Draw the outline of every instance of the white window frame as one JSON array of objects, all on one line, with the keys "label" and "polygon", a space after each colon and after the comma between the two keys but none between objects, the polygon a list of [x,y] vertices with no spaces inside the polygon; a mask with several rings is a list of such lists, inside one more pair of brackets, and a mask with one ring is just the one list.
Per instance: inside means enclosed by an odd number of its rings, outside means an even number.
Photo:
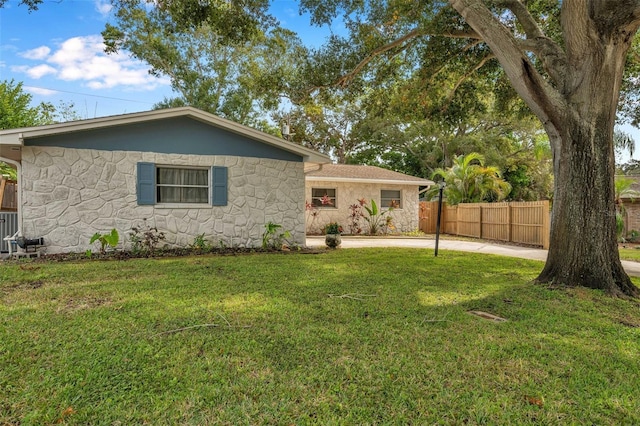
[{"label": "white window frame", "polygon": [[[210,167],[205,167],[177,165],[156,165],[156,186],[155,190],[156,206],[163,207],[209,207],[211,204],[211,174]],[[167,184],[159,184],[159,177],[160,169],[200,170],[206,170],[207,174],[206,185],[189,185]],[[163,202],[159,200],[159,187],[184,188],[207,188],[207,199],[203,202]]]},{"label": "white window frame", "polygon": [[[329,209],[337,209],[337,199],[338,191],[336,188],[332,188],[312,187],[311,192],[312,205],[316,208]],[[326,194],[333,203],[332,205],[323,205],[321,201],[325,194]],[[318,190],[324,191],[323,196],[314,196],[314,191]],[[325,191],[334,191],[334,197],[329,196]],[[318,204],[315,204],[317,200]]]},{"label": "white window frame", "polygon": [[[403,191],[400,189],[381,189],[380,192],[380,204],[381,208],[385,208],[388,209],[389,207],[390,201],[398,199],[399,203],[399,207],[396,207],[393,209],[398,210],[402,210],[404,205],[403,200]],[[400,195],[399,196],[398,198],[394,197],[383,197],[383,192],[385,191],[391,191],[396,192]],[[387,204],[384,203],[384,200],[387,200]]]}]

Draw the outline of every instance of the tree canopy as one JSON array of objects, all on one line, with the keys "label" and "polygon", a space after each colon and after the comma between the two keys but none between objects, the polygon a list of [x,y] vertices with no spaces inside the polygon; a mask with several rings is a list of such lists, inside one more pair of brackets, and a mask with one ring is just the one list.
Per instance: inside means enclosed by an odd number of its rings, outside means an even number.
[{"label": "tree canopy", "polygon": [[23,90],[23,83],[12,80],[8,80],[0,81],[0,129],[7,129],[32,126],[53,123],[53,116],[55,112],[55,107],[49,103],[41,103],[35,106],[31,106],[32,96]]},{"label": "tree canopy", "polygon": [[293,80],[295,59],[306,57],[306,50],[293,32],[278,27],[265,11],[268,1],[231,2],[178,0],[164,3],[160,2],[151,7],[135,0],[119,0],[114,3],[115,25],[107,24],[103,34],[108,54],[123,49],[151,65],[153,74],[169,77],[174,90],[180,95],[178,99],[166,99],[156,106],[190,105],[243,124],[265,129],[267,112],[276,109],[286,91],[286,84]]}]

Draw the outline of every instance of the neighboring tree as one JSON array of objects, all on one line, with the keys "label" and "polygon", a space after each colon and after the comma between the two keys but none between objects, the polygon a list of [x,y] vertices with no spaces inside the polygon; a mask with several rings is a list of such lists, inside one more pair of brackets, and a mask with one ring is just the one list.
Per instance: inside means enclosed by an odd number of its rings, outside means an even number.
[{"label": "neighboring tree", "polygon": [[[550,249],[545,266],[536,281],[573,286],[577,285],[606,290],[610,294],[620,296],[639,296],[640,291],[630,280],[622,267],[617,250],[614,193],[614,161],[613,132],[625,65],[636,60],[627,56],[640,23],[640,0],[606,1],[592,0],[537,1],[505,0],[500,2],[475,0],[449,0],[450,7],[441,2],[425,1],[418,8],[412,0],[383,3],[374,0],[361,2],[341,1],[302,0],[302,9],[311,12],[315,22],[328,22],[339,12],[350,30],[350,40],[331,39],[324,56],[340,53],[341,66],[336,68],[338,75],[332,83],[345,85],[360,78],[375,82],[374,69],[384,69],[395,57],[410,61],[416,67],[436,56],[467,67],[467,73],[486,73],[487,77],[499,78],[493,67],[499,64],[514,89],[540,121],[549,138],[554,160],[554,199],[551,223]],[[630,72],[639,70],[628,66]]]},{"label": "neighboring tree", "polygon": [[[260,7],[268,2],[255,1],[237,2],[196,2],[188,0],[155,3],[152,7],[137,1],[122,0],[114,3],[115,25],[107,24],[103,34],[108,54],[124,48],[151,66],[153,75],[169,77],[173,89],[180,95],[175,99],[166,99],[156,107],[189,105],[246,125],[261,127],[267,112],[277,109],[288,79],[294,80],[294,60],[306,57],[300,41],[294,33],[274,26]],[[247,10],[241,6],[246,3],[256,3]]]},{"label": "neighboring tree", "polygon": [[553,170],[551,149],[546,134],[538,133],[527,136],[521,135],[514,143],[515,150],[508,154],[505,158],[505,163],[501,166],[503,178],[513,187],[506,200],[515,201],[532,201],[543,200],[552,198],[553,192]]},{"label": "neighboring tree", "polygon": [[614,147],[616,158],[619,158],[626,153],[628,153],[629,157],[633,157],[635,149],[635,141],[631,135],[621,130],[617,129],[614,132],[613,139]]},{"label": "neighboring tree", "polygon": [[1,161],[0,162],[0,177],[4,177],[9,179],[10,180],[17,180],[17,171],[15,168],[8,164]]},{"label": "neighboring tree", "polygon": [[632,159],[630,161],[621,165],[620,164],[619,170],[622,174],[627,175],[640,175],[640,160],[636,160]]},{"label": "neighboring tree", "polygon": [[[459,156],[454,159],[452,167],[445,169],[438,168],[431,177],[436,180],[442,180],[446,183],[444,194],[448,204],[455,205],[462,203],[474,203],[486,201],[499,201],[505,198],[511,189],[510,185],[501,178],[500,170],[494,166],[485,166],[484,157],[478,153],[471,153],[465,156]],[[427,196],[434,196],[440,189],[436,186],[427,192]]]},{"label": "neighboring tree", "polygon": [[274,120],[284,126],[288,126],[290,133],[289,140],[326,154],[332,156],[338,164],[346,164],[360,146],[365,145],[366,141],[353,132],[355,128],[365,117],[365,112],[358,104],[358,100],[351,100],[339,95],[328,97],[306,99],[304,103],[296,105],[287,112],[279,112],[273,115]]},{"label": "neighboring tree", "polygon": [[[31,106],[32,100],[32,96],[23,90],[23,86],[22,82],[17,83],[13,80],[9,81],[0,81],[0,129],[8,129],[24,127],[29,127],[79,119],[80,117],[74,109],[73,103],[60,102],[58,109],[52,103],[41,103],[35,106]],[[0,174],[7,174],[13,179],[17,178],[16,171],[12,166],[0,161]]]},{"label": "neighboring tree", "polygon": [[22,82],[17,83],[13,80],[9,81],[5,80],[0,82],[0,129],[6,129],[35,126],[82,119],[75,109],[74,104],[62,101],[56,106],[49,102],[42,102],[36,106],[32,106],[32,95],[24,91]]},{"label": "neighboring tree", "polygon": [[0,129],[7,129],[33,126],[52,123],[55,113],[55,107],[50,103],[41,103],[36,106],[31,106],[32,96],[23,90],[23,85],[21,81],[17,83],[13,80],[7,81],[8,80],[0,81]]}]

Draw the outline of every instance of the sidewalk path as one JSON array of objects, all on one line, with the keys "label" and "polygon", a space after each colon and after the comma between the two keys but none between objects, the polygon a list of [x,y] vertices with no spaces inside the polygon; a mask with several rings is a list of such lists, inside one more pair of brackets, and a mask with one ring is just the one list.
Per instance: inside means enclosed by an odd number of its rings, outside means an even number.
[{"label": "sidewalk path", "polygon": [[[454,240],[440,239],[439,244],[439,250],[454,250],[498,255],[536,260],[545,261],[547,257],[547,250],[535,248],[496,244],[492,243]],[[431,239],[411,237],[407,238],[393,238],[355,237],[343,236],[341,247],[346,248],[379,247],[395,247],[435,249],[435,240]],[[622,261],[622,265],[629,276],[640,277],[640,262]],[[310,247],[315,247],[324,246],[324,236],[308,236],[306,240],[306,245]]]}]

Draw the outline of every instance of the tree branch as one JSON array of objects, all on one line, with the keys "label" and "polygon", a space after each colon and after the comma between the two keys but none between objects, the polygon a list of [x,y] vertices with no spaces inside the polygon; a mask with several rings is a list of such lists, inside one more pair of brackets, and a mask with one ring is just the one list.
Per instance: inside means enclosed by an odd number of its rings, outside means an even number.
[{"label": "tree branch", "polygon": [[640,0],[619,0],[614,2],[603,0],[591,0],[589,7],[589,16],[601,34],[608,34],[612,28],[623,29],[628,26],[633,26],[640,18]]},{"label": "tree branch", "polygon": [[482,40],[482,38],[476,31],[470,30],[453,30],[445,33],[435,34],[432,35],[437,35],[449,38],[466,38],[471,39]]},{"label": "tree branch", "polygon": [[523,48],[530,51],[535,54],[542,63],[545,70],[558,85],[562,82],[566,73],[566,68],[567,62],[565,53],[559,45],[546,36],[525,5],[519,0],[502,0],[501,4],[512,12],[524,30],[527,39],[521,42]]},{"label": "tree branch", "polygon": [[449,0],[450,3],[473,29],[478,32],[491,49],[517,92],[547,128],[551,124],[559,128],[566,110],[566,104],[559,92],[544,79],[531,63],[528,57],[522,49],[520,43],[509,29],[479,0]]},{"label": "tree branch", "polygon": [[450,92],[447,98],[445,105],[442,109],[442,111],[446,111],[454,96],[457,90],[462,83],[474,73],[492,59],[495,59],[495,55],[491,54],[488,54],[471,69],[460,78],[458,80],[454,85],[453,89]]},{"label": "tree branch", "polygon": [[540,28],[535,20],[525,5],[519,0],[502,0],[500,3],[514,14],[518,21],[522,26],[528,39],[534,39],[545,36],[544,32]]},{"label": "tree branch", "polygon": [[376,297],[376,295],[370,294],[362,294],[357,293],[353,294],[346,294],[340,295],[328,294],[327,296],[330,298],[339,298],[343,299],[364,300],[367,298]]},{"label": "tree branch", "polygon": [[387,44],[379,47],[374,50],[356,65],[353,70],[339,78],[334,84],[341,87],[347,86],[352,79],[368,64],[377,57],[411,40],[427,34],[418,29],[414,29],[403,36]]}]

